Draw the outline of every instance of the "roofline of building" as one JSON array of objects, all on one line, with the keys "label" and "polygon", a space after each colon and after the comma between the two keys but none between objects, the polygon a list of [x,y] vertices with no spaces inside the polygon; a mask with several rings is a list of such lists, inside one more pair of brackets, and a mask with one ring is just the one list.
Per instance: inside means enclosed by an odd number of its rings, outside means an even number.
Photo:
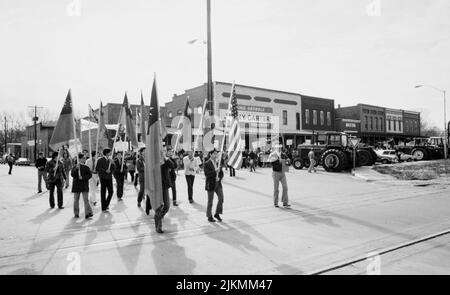
[{"label": "roofline of building", "polygon": [[412,111],[401,109],[390,108],[386,107],[371,105],[363,103],[359,103],[359,104],[351,106],[347,106],[343,107],[338,105],[338,107],[334,109],[340,110],[339,109],[351,108],[354,107],[366,106],[371,107],[384,109],[386,111],[388,110],[402,112],[412,114],[419,114],[420,116],[420,112]]}]

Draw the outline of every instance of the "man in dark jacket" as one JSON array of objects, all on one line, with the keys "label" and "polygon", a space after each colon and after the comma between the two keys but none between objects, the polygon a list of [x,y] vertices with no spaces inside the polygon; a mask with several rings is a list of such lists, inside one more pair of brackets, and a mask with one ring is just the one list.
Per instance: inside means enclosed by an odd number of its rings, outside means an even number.
[{"label": "man in dark jacket", "polygon": [[[171,161],[169,161],[166,155],[166,151],[163,149],[164,158],[164,162],[161,166],[162,189],[163,195],[163,205],[156,209],[155,214],[155,228],[158,233],[165,233],[162,229],[162,220],[169,210],[170,206],[169,191],[168,191],[172,184],[169,172],[170,169],[173,169],[173,165]],[[150,198],[147,197],[148,207],[150,204]]]},{"label": "man in dark jacket", "polygon": [[63,209],[63,190],[62,188],[64,183],[68,176],[65,173],[63,165],[58,159],[59,153],[55,151],[52,155],[52,160],[47,162],[44,171],[44,179],[46,182],[46,188],[50,191],[49,195],[49,199],[50,207],[54,208],[55,204],[54,199],[54,194],[55,186],[57,189],[57,203],[59,209]]},{"label": "man in dark jacket", "polygon": [[11,154],[10,153],[7,157],[7,163],[9,166],[9,170],[8,174],[11,175],[14,162],[15,162],[15,159],[13,155]]},{"label": "man in dark jacket", "polygon": [[89,202],[89,180],[92,176],[91,170],[86,164],[86,158],[84,154],[80,153],[78,157],[79,164],[72,168],[71,175],[73,179],[72,186],[72,193],[74,193],[74,214],[75,218],[79,218],[79,204],[80,194],[82,194],[84,203],[85,213],[85,218],[87,219],[93,217],[93,212]]},{"label": "man in dark jacket", "polygon": [[167,158],[171,163],[172,168],[169,168],[169,173],[171,181],[172,187],[171,185],[172,195],[173,206],[178,206],[177,202],[176,201],[177,196],[176,187],[176,176],[177,178],[176,170],[178,166],[177,163],[176,159],[174,158],[174,154],[172,149],[168,149],[167,154]]},{"label": "man in dark jacket", "polygon": [[212,216],[212,209],[213,203],[214,193],[216,193],[219,199],[217,204],[216,211],[214,217],[219,221],[223,221],[219,214],[223,214],[223,203],[224,199],[222,186],[221,181],[224,175],[219,163],[218,153],[215,149],[209,153],[209,158],[204,164],[204,171],[206,178],[206,183],[205,188],[208,195],[207,210],[206,214],[209,222],[215,222],[215,220]]},{"label": "man in dark jacket", "polygon": [[[145,147],[142,147],[139,151],[138,160],[137,158],[136,164],[136,168],[138,173],[135,177],[135,181],[138,180],[139,182],[139,190],[137,202],[138,203],[138,207],[141,207],[141,203],[144,197],[145,189],[145,160],[144,155]],[[151,209],[151,206],[146,206],[146,212],[148,216]]]},{"label": "man in dark jacket", "polygon": [[37,161],[36,159],[35,167],[37,168],[38,172],[38,193],[41,193],[42,191],[42,180],[44,177],[44,172],[47,161],[47,160],[44,156],[43,152],[40,152]]},{"label": "man in dark jacket", "polygon": [[[103,150],[104,157],[97,160],[96,170],[99,176],[101,187],[101,203],[102,211],[106,211],[110,209],[109,208],[110,203],[113,193],[113,186],[112,175],[116,168],[111,158],[110,160],[111,150],[107,148]],[[106,190],[108,190],[108,196],[106,199]]]},{"label": "man in dark jacket", "polygon": [[122,201],[123,194],[124,182],[127,172],[127,167],[125,163],[123,161],[122,152],[118,152],[114,161],[115,166],[116,168],[114,172],[114,178],[116,179],[117,189],[117,196],[119,201]]}]

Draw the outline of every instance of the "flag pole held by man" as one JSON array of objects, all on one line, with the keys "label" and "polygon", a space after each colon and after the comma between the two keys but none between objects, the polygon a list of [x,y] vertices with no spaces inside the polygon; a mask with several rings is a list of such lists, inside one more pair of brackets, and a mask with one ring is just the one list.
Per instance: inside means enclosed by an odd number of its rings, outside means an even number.
[{"label": "flag pole held by man", "polygon": [[159,109],[156,84],[156,76],[155,74],[151,95],[150,110],[148,116],[148,126],[146,138],[145,161],[145,192],[148,198],[147,206],[151,206],[155,212],[155,228],[158,233],[163,233],[162,228],[162,219],[168,211],[170,204],[169,200],[166,200],[168,193],[165,193],[163,198],[163,182],[161,170],[161,167],[164,163],[164,159],[162,153],[161,122],[159,114]]}]

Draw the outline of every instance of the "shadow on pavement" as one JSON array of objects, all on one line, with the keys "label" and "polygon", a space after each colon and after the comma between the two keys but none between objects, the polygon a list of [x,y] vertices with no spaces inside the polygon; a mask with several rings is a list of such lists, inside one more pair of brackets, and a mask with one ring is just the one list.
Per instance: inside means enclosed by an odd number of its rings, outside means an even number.
[{"label": "shadow on pavement", "polygon": [[[153,245],[154,247],[151,254],[153,259],[148,261],[148,263],[154,263],[157,274],[163,274],[172,275],[176,274],[181,275],[192,275],[196,266],[196,262],[186,256],[186,252],[185,248],[179,245],[174,238],[164,240],[161,244],[158,233],[154,233],[154,227],[151,237],[154,242]],[[177,232],[177,225],[172,223],[170,219],[164,217],[163,224],[163,230],[168,233]]]}]

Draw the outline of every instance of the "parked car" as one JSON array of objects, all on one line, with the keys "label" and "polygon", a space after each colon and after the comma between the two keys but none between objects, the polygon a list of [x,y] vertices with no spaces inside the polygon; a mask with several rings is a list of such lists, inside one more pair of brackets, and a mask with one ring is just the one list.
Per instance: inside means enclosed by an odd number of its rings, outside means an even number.
[{"label": "parked car", "polygon": [[18,158],[20,159],[16,160],[15,165],[20,166],[30,166],[31,162],[29,159],[25,158]]},{"label": "parked car", "polygon": [[395,150],[381,150],[377,151],[377,153],[378,159],[377,157],[377,162],[381,162],[383,164],[388,164],[397,163],[398,161],[398,159],[397,154]]},{"label": "parked car", "polygon": [[403,162],[405,161],[408,162],[416,161],[417,160],[414,155],[412,155],[405,153],[400,152],[400,161]]}]

